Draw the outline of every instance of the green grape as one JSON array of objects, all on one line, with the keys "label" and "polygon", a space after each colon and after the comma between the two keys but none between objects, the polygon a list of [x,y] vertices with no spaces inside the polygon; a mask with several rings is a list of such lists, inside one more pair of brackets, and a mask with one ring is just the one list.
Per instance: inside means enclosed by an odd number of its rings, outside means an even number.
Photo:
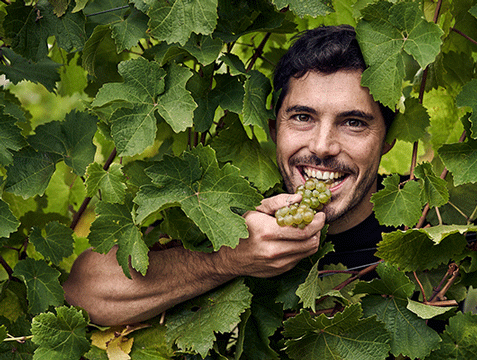
[{"label": "green grape", "polygon": [[276,211],[275,215],[278,226],[294,226],[302,229],[312,221],[316,212],[321,210],[331,199],[331,191],[329,190],[324,182],[310,177],[303,185],[299,185],[294,193],[302,195],[302,199],[301,202],[292,204],[281,208]]}]

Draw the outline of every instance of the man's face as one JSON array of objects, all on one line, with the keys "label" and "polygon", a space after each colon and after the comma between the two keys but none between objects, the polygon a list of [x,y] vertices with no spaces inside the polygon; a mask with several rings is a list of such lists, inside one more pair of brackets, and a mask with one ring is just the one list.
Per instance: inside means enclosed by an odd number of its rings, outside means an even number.
[{"label": "man's face", "polygon": [[290,78],[289,89],[278,112],[276,127],[271,129],[271,133],[277,145],[277,161],[288,191],[292,192],[309,177],[313,177],[325,180],[332,179],[332,200],[324,209],[330,232],[340,232],[352,227],[366,218],[372,212],[372,204],[369,200],[372,193],[376,191],[377,173],[381,155],[391,147],[384,143],[386,132],[385,123],[378,105],[366,89],[360,86],[361,71],[340,71],[327,75],[316,72],[309,72],[300,78]]}]

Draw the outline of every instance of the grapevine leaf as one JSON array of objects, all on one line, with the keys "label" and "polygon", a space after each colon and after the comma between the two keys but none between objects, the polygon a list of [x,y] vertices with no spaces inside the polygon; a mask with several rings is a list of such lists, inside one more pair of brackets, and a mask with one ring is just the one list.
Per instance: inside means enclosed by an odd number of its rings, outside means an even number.
[{"label": "grapevine leaf", "polygon": [[111,37],[115,40],[117,47],[117,52],[119,53],[124,50],[128,50],[137,45],[140,39],[144,38],[147,30],[147,26],[148,16],[132,7],[131,12],[127,17],[123,18],[119,21],[111,24]]},{"label": "grapevine leaf", "polygon": [[35,131],[35,135],[30,136],[28,140],[31,146],[40,152],[46,152],[60,156],[68,166],[72,167],[74,172],[79,176],[83,176],[89,163],[93,161],[96,150],[96,146],[92,142],[97,129],[97,118],[89,113],[72,111],[66,115],[64,122],[54,121],[36,127]]},{"label": "grapevine leaf", "polygon": [[[204,358],[212,347],[215,340],[215,333],[224,333],[232,330],[234,326],[240,322],[240,314],[250,307],[252,295],[244,284],[243,279],[239,279],[214,291],[186,302],[178,306],[173,313],[168,316],[166,337],[170,341],[174,341],[180,349],[197,352]],[[214,322],[209,320],[214,318]]]},{"label": "grapevine leaf", "polygon": [[472,110],[472,115],[469,120],[472,122],[471,132],[472,130],[472,138],[477,139],[477,79],[473,79],[463,86],[461,92],[457,95],[456,100],[456,105],[460,107],[469,106]]},{"label": "grapevine leaf", "polygon": [[173,357],[174,353],[169,344],[167,344],[165,335],[166,331],[166,326],[156,325],[150,328],[145,329],[134,335],[134,343],[130,355],[133,360],[148,360],[152,359],[163,360],[167,360]]},{"label": "grapevine leaf", "polygon": [[396,266],[388,263],[380,263],[376,269],[380,279],[375,279],[367,283],[363,282],[358,283],[355,288],[356,293],[376,294],[378,295],[382,294],[397,297],[402,299],[406,299],[412,296],[415,286],[405,274],[403,271],[399,271]]},{"label": "grapevine leaf", "polygon": [[161,224],[161,230],[170,237],[174,239],[180,239],[184,247],[191,250],[196,251],[211,252],[210,245],[205,236],[190,218],[189,219],[179,207],[173,207],[172,208],[166,209],[163,222]]},{"label": "grapevine leaf", "polygon": [[13,163],[7,167],[7,178],[4,190],[13,193],[26,199],[38,195],[42,195],[47,187],[51,177],[55,170],[56,164],[61,158],[59,155],[47,152],[36,152],[32,147],[27,147],[15,154]]},{"label": "grapevine leaf", "polygon": [[417,301],[414,301],[409,299],[408,302],[407,308],[414,313],[420,318],[427,320],[445,313],[454,307],[444,307],[428,305]]},{"label": "grapevine leaf", "polygon": [[222,129],[217,136],[213,139],[212,146],[217,151],[217,159],[221,162],[231,161],[231,163],[239,168],[241,175],[247,178],[262,194],[276,184],[280,182],[281,178],[277,166],[269,156],[264,151],[257,139],[254,137],[250,139],[244,129],[237,115],[229,113],[228,117],[232,119],[226,128]]},{"label": "grapevine leaf", "polygon": [[214,39],[210,36],[204,36],[192,34],[190,38],[187,42],[183,47],[186,51],[197,59],[201,64],[205,66],[210,64],[216,60],[220,54],[223,46],[223,42],[219,39]]},{"label": "grapevine leaf", "polygon": [[207,35],[211,34],[216,27],[217,19],[217,10],[218,0],[198,0],[186,1],[182,0],[164,1],[153,2],[148,12],[150,18],[149,25],[151,35],[159,40],[165,40],[168,44],[177,42],[183,45],[187,42],[192,33]]},{"label": "grapevine leaf", "polygon": [[8,204],[1,199],[0,200],[0,238],[7,237],[12,233],[16,231],[20,225],[20,223],[12,213],[10,209]]},{"label": "grapevine leaf", "polygon": [[145,276],[149,264],[148,255],[148,249],[142,238],[141,233],[134,223],[132,216],[132,203],[130,199],[126,199],[125,204],[109,203],[102,201],[98,203],[96,210],[98,216],[91,225],[91,230],[88,238],[90,243],[96,251],[104,254],[110,251],[114,245],[118,245],[118,250],[116,256],[119,264],[123,269],[125,275],[130,278],[129,263],[135,269]]},{"label": "grapevine leaf", "polygon": [[7,330],[5,326],[6,325],[1,325],[0,328],[0,342],[4,342],[3,341],[7,336]]},{"label": "grapevine leaf", "polygon": [[49,58],[42,59],[35,63],[15,53],[10,48],[2,48],[1,52],[2,52],[6,59],[8,59],[8,65],[0,63],[0,70],[12,83],[17,84],[22,81],[26,80],[43,85],[48,91],[53,92],[56,87],[56,82],[60,81],[60,76],[58,72],[58,69],[61,65],[53,61]]},{"label": "grapevine leaf", "polygon": [[447,189],[446,182],[445,180],[440,178],[435,175],[431,164],[426,162],[418,165],[415,169],[415,174],[417,178],[421,179],[422,183],[423,183],[422,188],[421,199],[422,203],[429,203],[429,206],[432,208],[441,206],[445,204],[449,201],[449,193]]},{"label": "grapevine leaf", "polygon": [[414,226],[418,221],[421,215],[421,202],[415,199],[419,199],[421,190],[419,184],[415,181],[409,181],[402,188],[400,185],[400,177],[394,174],[384,179],[382,184],[386,187],[371,196],[371,201],[374,205],[375,214],[380,224],[397,227],[403,224],[410,227]]},{"label": "grapevine leaf", "polygon": [[56,309],[56,314],[50,312],[37,315],[32,322],[32,341],[39,346],[35,351],[34,360],[52,360],[79,359],[90,347],[90,343],[86,336],[86,329],[89,321],[85,319],[83,311],[71,307],[61,306]]},{"label": "grapevine leaf", "polygon": [[[455,232],[459,230],[452,226],[449,228],[431,230],[427,229],[412,229],[405,231],[396,231],[391,233],[383,234],[383,239],[378,245],[378,250],[376,255],[384,260],[396,265],[403,271],[412,271],[432,269],[443,263],[447,263],[454,256],[459,254],[465,249],[466,241],[464,236]],[[431,239],[428,233],[433,234],[434,239],[440,238],[440,241],[437,243]]]},{"label": "grapevine leaf", "polygon": [[477,231],[477,226],[473,225],[437,225],[439,226],[427,227],[420,229],[421,232],[426,233],[431,240],[436,244],[440,244],[443,239],[450,235],[458,233],[462,235],[468,232],[473,232]]},{"label": "grapevine leaf", "polygon": [[380,295],[369,295],[362,300],[362,305],[366,316],[377,315],[377,319],[385,324],[385,328],[389,333],[391,337],[391,353],[397,356],[400,354],[413,358],[423,358],[439,346],[440,338],[438,334],[426,324],[425,320],[420,318],[415,314],[407,309],[407,299],[402,299],[398,297],[393,297],[384,298]]},{"label": "grapevine leaf", "polygon": [[126,195],[126,183],[125,185],[126,178],[122,172],[122,166],[113,162],[107,172],[99,163],[91,163],[87,169],[87,181],[86,179],[87,196],[92,197],[100,190],[102,200],[106,202],[123,203]]},{"label": "grapevine leaf", "polygon": [[220,168],[217,162],[214,151],[209,147],[198,146],[180,157],[165,156],[162,161],[157,162],[146,171],[153,181],[153,185],[141,187],[135,201],[139,205],[137,222],[141,222],[151,213],[173,206],[180,206],[187,216],[191,218],[208,237],[216,251],[223,245],[234,247],[238,244],[239,239],[248,237],[248,232],[243,218],[232,211],[232,208],[247,210],[252,209],[257,206],[262,198],[239,174],[239,170],[229,164]]},{"label": "grapevine leaf", "polygon": [[272,1],[276,6],[280,10],[288,6],[296,15],[302,18],[308,15],[312,17],[325,16],[330,13],[334,11],[330,0],[315,0],[311,1],[301,0],[274,0]]},{"label": "grapevine leaf", "polygon": [[476,358],[477,354],[477,349],[475,345],[477,340],[477,316],[471,313],[458,313],[457,315],[449,319],[449,323],[441,336],[442,338],[442,342],[439,349],[434,351],[429,359],[438,360],[447,360],[470,359]]},{"label": "grapevine leaf", "polygon": [[369,87],[371,93],[379,101],[389,107],[394,108],[401,95],[402,81],[405,75],[404,66],[404,53],[412,55],[423,69],[435,59],[440,50],[442,31],[438,26],[425,20],[418,3],[399,3],[394,5],[389,2],[381,1],[376,4],[372,4],[362,10],[363,17],[356,26],[357,38],[367,65],[370,66],[363,73],[362,82],[363,86]]},{"label": "grapevine leaf", "polygon": [[134,59],[122,62],[118,66],[118,70],[124,81],[120,83],[107,83],[100,89],[92,104],[93,107],[100,107],[114,101],[125,101],[134,104],[147,104],[153,107],[156,97],[164,92],[165,87],[165,83],[164,79],[166,74],[157,62],[150,62],[143,58]]},{"label": "grapevine leaf", "polygon": [[33,6],[25,6],[24,1],[16,1],[12,6],[7,8],[8,13],[6,17],[3,25],[5,29],[6,36],[11,39],[12,50],[36,62],[45,58],[48,53],[48,37],[55,36],[59,46],[69,52],[75,49],[82,49],[86,37],[85,28],[85,16],[81,13],[72,13],[70,8],[65,15],[59,17],[54,13],[54,9],[47,0],[40,0]]},{"label": "grapevine leaf", "polygon": [[171,63],[167,70],[168,72],[165,81],[165,92],[157,99],[157,108],[158,112],[172,128],[177,133],[185,130],[193,125],[193,111],[197,106],[189,91],[186,90],[186,84],[188,80],[192,75],[191,71],[184,67]]},{"label": "grapevine leaf", "polygon": [[[426,325],[425,321],[409,310],[407,309],[408,299],[413,293],[414,285],[405,274],[394,266],[385,263],[379,265],[376,270],[381,279],[375,279],[368,283],[358,283],[355,289],[356,292],[364,292],[370,294],[362,300],[362,303],[365,316],[369,316],[376,315],[378,320],[383,322],[391,338],[391,353],[396,355],[402,354],[411,358],[423,358],[428,355],[430,351],[438,347],[440,339],[437,333]],[[389,295],[383,298],[383,294]]]},{"label": "grapevine leaf", "polygon": [[426,128],[430,125],[429,116],[425,108],[419,103],[418,99],[412,98],[405,99],[405,113],[399,113],[394,120],[389,132],[388,137],[390,139],[394,139],[401,140],[413,143],[423,138],[426,134]]},{"label": "grapevine leaf", "polygon": [[272,111],[266,109],[266,101],[271,89],[271,85],[269,79],[261,73],[257,71],[251,71],[249,77],[245,83],[245,94],[243,108],[243,121],[244,125],[257,125],[267,131],[268,131],[268,119],[274,118]]},{"label": "grapevine leaf", "polygon": [[348,307],[341,313],[337,313],[334,317],[329,318],[323,314],[313,318],[308,311],[302,310],[299,315],[286,321],[284,335],[291,338],[285,341],[287,354],[293,359],[309,360],[314,359],[358,359],[362,360],[381,359],[386,359],[389,349],[387,332],[384,327],[375,317],[361,318],[362,314],[361,306],[356,304]]},{"label": "grapevine leaf", "polygon": [[29,302],[29,311],[33,314],[37,314],[46,311],[50,305],[55,306],[63,305],[64,301],[64,292],[58,280],[60,272],[47,265],[45,261],[41,260],[35,260],[31,258],[26,258],[26,259],[19,261],[15,267],[13,275],[22,279],[27,287],[27,298]]},{"label": "grapevine leaf", "polygon": [[[331,277],[329,277],[322,279],[319,278],[318,268],[319,260],[313,266],[308,275],[304,283],[298,286],[296,293],[300,298],[303,303],[303,307],[310,308],[315,312],[316,310],[316,299],[317,299],[335,286],[330,286]],[[321,246],[318,252],[318,258],[321,259],[324,255],[333,250],[333,246],[331,242],[327,242],[322,246]],[[339,276],[342,281],[346,280],[349,276],[345,274],[344,276]],[[333,281],[335,278],[333,275]]]},{"label": "grapevine leaf", "polygon": [[477,140],[468,140],[466,143],[445,144],[440,148],[438,149],[438,153],[447,168],[453,174],[454,183],[456,186],[468,183],[477,183]]},{"label": "grapevine leaf", "polygon": [[67,257],[73,254],[74,247],[73,230],[66,226],[56,221],[47,224],[45,230],[45,236],[42,235],[41,230],[37,227],[34,226],[30,234],[30,240],[34,245],[36,250],[43,255],[46,259],[50,260],[53,264],[58,265],[62,259]]},{"label": "grapevine leaf", "polygon": [[231,53],[227,53],[223,55],[222,55],[219,60],[222,61],[229,67],[230,73],[233,76],[244,74],[245,75],[246,74],[246,70],[245,66],[242,61],[237,55]]},{"label": "grapevine leaf", "polygon": [[16,125],[17,119],[5,112],[5,109],[2,105],[0,108],[0,165],[4,166],[12,163],[13,159],[13,155],[11,150],[16,151],[20,150],[26,143],[25,139],[21,133],[21,129]]},{"label": "grapevine leaf", "polygon": [[[34,350],[38,347],[32,341],[16,342],[9,341],[0,343],[0,360],[30,360],[33,358]],[[6,325],[9,334],[15,336],[31,336],[31,319],[26,319],[25,315],[20,315],[14,322],[4,317],[0,317],[1,322]]]}]

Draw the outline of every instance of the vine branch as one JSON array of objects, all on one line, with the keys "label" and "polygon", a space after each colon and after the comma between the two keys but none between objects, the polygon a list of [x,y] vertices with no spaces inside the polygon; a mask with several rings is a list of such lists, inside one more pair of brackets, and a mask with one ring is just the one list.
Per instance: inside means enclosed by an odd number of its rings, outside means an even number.
[{"label": "vine branch", "polygon": [[[86,197],[80,207],[78,211],[74,214],[72,222],[70,226],[70,227],[73,231],[76,227],[80,219],[86,210],[92,198],[90,197]],[[113,150],[106,161],[103,167],[104,170],[107,171],[114,160],[117,154],[117,150],[115,147]]]}]

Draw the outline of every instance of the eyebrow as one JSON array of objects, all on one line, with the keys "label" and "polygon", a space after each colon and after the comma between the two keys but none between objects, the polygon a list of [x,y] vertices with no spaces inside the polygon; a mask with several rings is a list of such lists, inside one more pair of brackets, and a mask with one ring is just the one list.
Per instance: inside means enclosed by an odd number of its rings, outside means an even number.
[{"label": "eyebrow", "polygon": [[[343,117],[341,118],[350,117],[356,117],[361,118],[367,120],[374,120],[375,118],[372,114],[359,110],[348,110],[350,111],[345,111],[338,114],[338,117]],[[286,110],[285,109],[286,113],[299,112],[303,112],[313,114],[317,114],[317,111],[313,108],[308,106],[302,105],[295,105],[290,107],[289,106]]]}]

